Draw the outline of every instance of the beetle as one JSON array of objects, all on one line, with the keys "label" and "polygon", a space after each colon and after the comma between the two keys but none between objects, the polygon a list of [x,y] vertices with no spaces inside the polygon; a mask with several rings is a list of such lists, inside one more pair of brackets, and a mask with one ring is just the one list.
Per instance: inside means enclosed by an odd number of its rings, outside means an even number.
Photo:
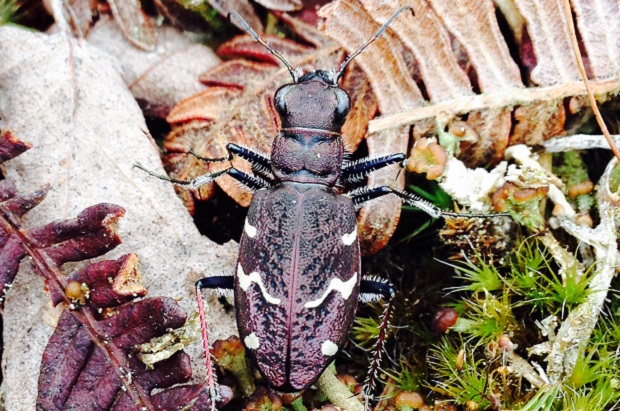
[{"label": "beetle", "polygon": [[379,338],[364,391],[365,397],[369,397],[373,387],[394,293],[390,285],[380,279],[362,277],[356,208],[367,201],[391,194],[435,217],[463,215],[441,210],[418,196],[386,186],[364,187],[344,193],[340,186],[391,164],[405,165],[406,155],[400,153],[350,162],[346,160],[341,130],[351,106],[349,94],[338,85],[348,64],[382,33],[397,16],[411,7],[402,7],[364,44],[344,61],[338,71],[315,70],[307,73],[294,67],[265,41],[235,12],[230,13],[253,38],[264,46],[286,66],[294,82],[279,87],[274,96],[274,104],[282,125],[273,143],[271,155],[267,155],[233,143],[226,145],[228,157],[212,159],[197,157],[205,161],[228,161],[237,156],[251,163],[252,173],[246,173],[231,166],[222,170],[200,176],[190,182],[157,175],[136,165],[152,175],[194,190],[226,173],[254,191],[239,246],[239,255],[234,275],[207,277],[196,282],[196,287],[211,396],[217,398],[217,386],[210,356],[201,289],[214,289],[224,294],[233,290],[239,335],[265,380],[272,389],[286,393],[303,391],[314,383],[344,345],[352,326],[358,301],[367,302],[386,298],[388,302],[381,324]]}]

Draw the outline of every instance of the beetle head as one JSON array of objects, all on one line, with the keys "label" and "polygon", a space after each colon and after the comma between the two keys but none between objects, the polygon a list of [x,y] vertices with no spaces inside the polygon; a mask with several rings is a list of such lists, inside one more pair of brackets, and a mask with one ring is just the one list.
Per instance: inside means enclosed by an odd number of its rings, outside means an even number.
[{"label": "beetle head", "polygon": [[274,100],[276,109],[281,119],[283,128],[293,128],[298,127],[320,129],[339,133],[342,126],[350,109],[350,98],[347,92],[338,86],[335,73],[322,70],[316,70],[305,74],[294,83],[286,84],[276,91]]}]

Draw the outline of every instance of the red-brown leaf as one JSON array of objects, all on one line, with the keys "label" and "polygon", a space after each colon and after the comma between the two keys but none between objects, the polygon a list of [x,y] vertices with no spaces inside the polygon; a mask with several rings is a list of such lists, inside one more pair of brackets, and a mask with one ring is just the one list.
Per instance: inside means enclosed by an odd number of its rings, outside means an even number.
[{"label": "red-brown leaf", "polygon": [[[210,86],[208,90],[184,100],[172,111],[167,120],[175,127],[165,141],[165,148],[174,155],[175,176],[183,179],[192,178],[205,172],[218,170],[221,164],[203,164],[191,156],[181,165],[177,153],[185,153],[191,149],[206,157],[224,157],[226,144],[230,142],[250,147],[265,152],[271,152],[271,143],[278,130],[271,100],[276,89],[290,80],[287,69],[279,65],[279,61],[262,46],[248,36],[239,36],[221,46],[217,53],[222,56],[255,60],[229,61],[202,74],[199,80]],[[340,63],[343,55],[333,43],[323,40],[332,45],[316,49],[276,37],[266,37],[272,46],[277,49],[295,66],[307,68],[336,68]],[[226,175],[216,182],[240,204],[248,206],[252,194]],[[213,188],[206,186],[200,190],[199,198],[207,199]],[[243,170],[248,170],[248,164],[236,158],[232,164]],[[297,27],[308,32],[309,28],[299,22]],[[318,33],[307,33],[306,37],[319,37]]]}]

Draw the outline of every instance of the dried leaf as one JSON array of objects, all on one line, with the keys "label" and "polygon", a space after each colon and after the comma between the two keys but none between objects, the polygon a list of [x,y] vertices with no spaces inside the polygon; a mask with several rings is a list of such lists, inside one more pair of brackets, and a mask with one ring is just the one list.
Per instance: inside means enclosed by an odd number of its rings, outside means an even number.
[{"label": "dried leaf", "polygon": [[[115,24],[129,42],[141,50],[150,51],[154,50],[157,45],[157,36],[149,19],[142,9],[140,0],[109,0],[104,4],[86,0],[70,0],[62,2],[62,6],[73,31],[78,38],[86,38],[95,22],[94,17],[99,15],[107,20],[109,14],[113,15]],[[45,7],[52,13],[52,0],[43,0]]]},{"label": "dried leaf", "polygon": [[114,19],[128,40],[137,47],[144,50],[150,51],[154,50],[157,44],[157,37],[149,19],[142,9],[140,0],[108,0],[109,5]]},{"label": "dried leaf", "polygon": [[192,41],[179,30],[168,26],[156,26],[158,41],[157,48],[150,52],[138,49],[127,42],[118,28],[109,17],[103,16],[89,33],[87,40],[101,49],[118,58],[122,63],[122,75],[125,82],[146,113],[153,116],[164,118],[169,114],[173,106],[183,99],[206,89],[197,79],[201,72],[220,63],[215,53],[205,46]]},{"label": "dried leaf", "polygon": [[[6,164],[7,175],[22,192],[32,192],[48,182],[50,188],[46,200],[24,217],[24,224],[35,228],[57,218],[74,216],[90,205],[104,201],[123,205],[127,216],[118,225],[124,243],[109,253],[110,258],[117,258],[132,251],[141,256],[142,272],[151,295],[181,298],[179,302],[186,312],[194,311],[193,282],[214,271],[232,272],[236,258],[235,246],[216,246],[200,235],[169,184],[149,177],[131,168],[136,161],[162,174],[158,152],[148,134],[141,111],[116,70],[115,60],[85,42],[78,42],[62,33],[49,36],[3,26],[0,32],[0,114],[9,129],[33,143],[33,148]],[[6,300],[3,319],[5,343],[3,358],[5,405],[7,409],[36,409],[37,382],[43,351],[61,312],[52,308],[39,276],[34,274],[32,264],[24,261]],[[209,316],[215,339],[236,333],[235,319],[216,304],[211,307]],[[199,359],[199,343],[187,349],[192,359],[198,362],[193,367],[197,381],[202,381],[205,366]],[[84,263],[72,263],[73,271],[84,269]],[[183,393],[175,391],[166,394],[170,399]]]},{"label": "dried leaf", "polygon": [[595,78],[600,79],[617,77],[620,70],[620,40],[617,34],[620,29],[620,4],[613,0],[573,0],[572,3],[582,43],[588,58],[589,78]]},{"label": "dried leaf", "polygon": [[[416,11],[416,18],[406,22],[401,16],[392,25],[392,30],[404,47],[413,55],[420,70],[421,79],[430,98],[430,103],[415,109],[401,110],[389,115],[384,114],[370,123],[371,132],[436,118],[438,114],[453,116],[457,121],[459,115],[469,114],[468,123],[476,128],[480,142],[473,148],[472,163],[502,158],[505,145],[526,141],[536,145],[562,131],[564,123],[562,98],[585,94],[585,89],[579,79],[565,27],[562,23],[563,13],[558,11],[559,2],[544,2],[515,1],[517,8],[524,14],[537,62],[529,83],[542,85],[547,88],[524,88],[519,71],[498,28],[494,7],[490,0],[481,2],[432,0],[429,8],[424,1],[407,1]],[[480,86],[481,95],[471,93],[471,84],[464,83],[462,74],[454,65],[455,55],[451,55],[451,48],[444,31],[448,30],[467,52],[468,61],[475,70],[475,84]],[[391,12],[402,6],[402,2],[382,2],[380,7],[372,0],[359,2],[347,1],[378,22],[384,22]],[[342,34],[368,22],[361,18],[344,19],[334,14],[339,23],[326,23],[326,32],[346,48],[348,40]],[[588,41],[588,53],[602,56],[616,53],[616,41]],[[620,89],[617,77],[611,81],[593,81],[600,100]],[[617,39],[614,25],[589,24],[597,34],[597,39]],[[391,62],[398,47],[373,56],[374,61]],[[520,126],[514,127],[510,118],[513,109],[520,106],[522,113]],[[597,10],[606,10],[611,17],[615,15],[618,6],[601,1]],[[616,63],[604,60],[598,66],[613,67]],[[325,15],[336,6],[332,4],[319,12]],[[436,61],[439,54],[445,63],[439,65]],[[433,43],[438,45],[439,53],[433,53]],[[477,111],[477,118],[471,119],[471,113]],[[403,97],[395,96],[394,101],[400,101]],[[537,114],[536,123],[530,118]],[[449,87],[442,87],[443,84],[454,84]],[[375,53],[370,49],[364,53]],[[447,67],[455,67],[451,72]]]},{"label": "dried leaf", "polygon": [[30,144],[23,142],[13,135],[10,130],[0,128],[0,163],[2,163],[16,157],[24,152],[32,146]]},{"label": "dried leaf", "polygon": [[[158,10],[175,24],[185,29],[195,31],[203,31],[207,28],[211,29],[215,22],[217,29],[217,23],[212,12],[215,11],[225,18],[232,11],[236,11],[259,33],[263,31],[263,26],[254,9],[248,0],[221,1],[219,0],[199,1],[175,0],[153,0]],[[232,23],[242,29],[238,22],[233,19]]]},{"label": "dried leaf", "polygon": [[[226,143],[232,142],[267,152],[271,152],[271,143],[277,132],[275,113],[271,101],[277,88],[291,80],[287,69],[279,65],[277,59],[249,36],[239,36],[221,46],[218,52],[221,56],[253,59],[260,62],[232,60],[208,71],[199,77],[203,83],[210,86],[208,90],[193,96],[179,103],[167,118],[174,128],[165,141],[165,148],[173,154],[177,178],[190,179],[207,171],[214,171],[226,165],[213,163],[208,166],[192,157],[188,157],[181,166],[177,153],[187,153],[191,148],[202,156],[214,158],[224,156]],[[325,40],[326,46],[316,49],[274,37],[265,38],[286,57],[293,66],[300,66],[306,69],[338,67],[343,55],[336,45]],[[251,193],[240,186],[231,177],[223,176],[216,183],[240,204],[247,206],[251,199]],[[199,198],[207,199],[213,187],[205,186],[200,190]],[[247,171],[249,165],[237,159],[233,161],[236,167]],[[316,33],[309,33],[305,36],[319,38]],[[357,103],[364,104],[365,100]],[[307,33],[307,26],[303,26]]]},{"label": "dried leaf", "polygon": [[[32,260],[38,273],[44,278],[54,304],[63,304],[64,311],[43,355],[39,385],[37,409],[53,410],[148,409],[209,409],[208,389],[200,386],[185,386],[185,396],[175,395],[175,403],[165,402],[165,392],[158,392],[155,398],[150,395],[154,388],[168,388],[176,384],[187,382],[191,376],[191,366],[187,354],[180,352],[150,371],[132,354],[135,346],[162,334],[168,329],[181,327],[186,321],[185,311],[171,298],[155,298],[117,307],[147,294],[137,270],[138,259],[135,254],[126,255],[115,261],[104,261],[92,264],[68,277],[59,268],[66,263],[100,256],[121,243],[117,233],[118,219],[126,212],[121,207],[109,204],[101,204],[85,209],[74,219],[57,221],[38,228],[25,229],[18,223],[23,215],[44,199],[47,188],[28,195],[18,195],[10,180],[3,180],[0,186],[0,259],[3,269],[3,300],[10,287],[20,262],[27,254]],[[4,151],[18,152],[24,145],[14,139],[10,142],[3,142]],[[223,404],[231,399],[232,392],[226,386],[223,391]],[[70,287],[75,284],[85,291],[83,298],[74,295],[76,290]],[[113,311],[102,311],[114,307]]]},{"label": "dried leaf", "polygon": [[[377,23],[384,23],[400,6],[409,5],[415,9],[415,18],[406,12],[393,21],[382,42],[378,40],[360,55],[357,60],[368,76],[378,99],[381,115],[369,123],[370,136],[390,130],[404,130],[401,138],[408,139],[407,126],[414,126],[413,134],[416,138],[436,135],[432,124],[450,127],[452,122],[466,121],[478,137],[476,144],[465,147],[462,156],[472,166],[501,160],[506,146],[517,143],[540,144],[546,139],[563,134],[566,117],[563,98],[584,95],[586,90],[579,78],[559,2],[514,0],[516,7],[524,15],[534,54],[535,64],[527,89],[522,81],[519,67],[513,59],[497,23],[495,7],[491,1],[413,0],[408,1],[338,0],[320,9],[318,14],[326,19],[323,28],[326,34],[338,42],[350,53],[362,44],[377,27]],[[607,56],[617,55],[618,28],[613,18],[618,12],[616,3],[602,0],[587,6],[582,18],[576,13],[580,29],[589,14],[591,31],[586,52],[599,57],[598,72],[606,74],[592,81],[599,99],[604,100],[620,90],[620,82],[617,75],[610,80],[610,71],[602,67],[615,67],[618,63],[609,61]],[[415,73],[413,77],[403,70],[403,49],[413,57]],[[593,22],[592,13],[607,13],[611,19],[608,25]],[[385,214],[380,225],[369,220],[367,228],[381,229],[391,219]],[[428,101],[423,100],[413,79],[424,85]],[[468,77],[461,67],[468,65],[474,70]],[[514,7],[502,7],[510,13],[515,13]],[[394,220],[399,212],[394,208],[391,212]],[[409,141],[400,143],[400,147],[408,147]],[[511,21],[518,26],[517,19],[512,16]],[[374,234],[372,240],[382,242]],[[388,143],[375,145],[382,148]]]}]

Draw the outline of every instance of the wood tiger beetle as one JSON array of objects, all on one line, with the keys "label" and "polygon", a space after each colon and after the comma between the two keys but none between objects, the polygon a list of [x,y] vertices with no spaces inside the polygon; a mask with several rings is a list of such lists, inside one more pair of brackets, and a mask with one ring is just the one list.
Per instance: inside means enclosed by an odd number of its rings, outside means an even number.
[{"label": "wood tiger beetle", "polygon": [[[465,215],[441,210],[418,196],[386,186],[365,187],[342,193],[340,186],[391,164],[404,164],[406,156],[401,153],[346,162],[341,130],[350,109],[350,96],[338,84],[349,63],[380,35],[397,16],[411,7],[402,7],[364,44],[345,60],[338,71],[315,70],[304,74],[300,68],[293,68],[287,60],[267,43],[235,12],[230,13],[253,38],[264,46],[286,66],[293,80],[276,91],[274,101],[282,126],[274,141],[271,156],[234,144],[227,144],[228,157],[215,159],[199,158],[205,161],[230,161],[235,155],[251,163],[253,174],[246,173],[231,166],[220,171],[205,174],[191,181],[184,181],[157,175],[136,164],[150,174],[194,190],[226,173],[254,192],[241,239],[235,275],[211,276],[197,281],[196,287],[211,396],[217,399],[217,385],[211,361],[201,290],[212,289],[224,294],[233,291],[239,335],[268,385],[275,391],[288,393],[303,391],[314,383],[344,345],[352,326],[358,303],[387,299],[386,310],[382,320],[379,338],[365,385],[364,396],[368,398],[372,392],[378,368],[394,292],[391,286],[381,279],[362,277],[356,208],[365,202],[386,195],[396,195],[405,203],[416,207],[435,217]],[[478,213],[477,217],[489,217]]]}]

